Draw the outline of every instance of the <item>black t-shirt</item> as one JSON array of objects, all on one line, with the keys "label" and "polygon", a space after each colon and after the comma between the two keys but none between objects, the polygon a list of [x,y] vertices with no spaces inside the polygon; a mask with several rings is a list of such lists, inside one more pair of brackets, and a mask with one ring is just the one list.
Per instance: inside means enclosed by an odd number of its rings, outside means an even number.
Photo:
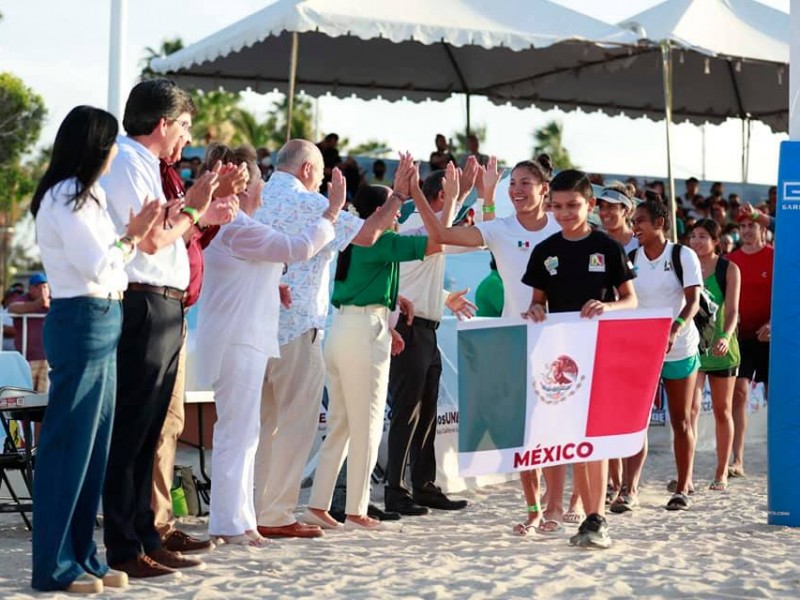
[{"label": "black t-shirt", "polygon": [[560,231],[535,246],[521,282],[546,293],[549,313],[579,311],[588,300],[595,299],[605,302],[614,301],[616,297],[616,288],[636,276],[622,246],[603,232],[593,231],[581,240],[572,241],[565,239]]}]

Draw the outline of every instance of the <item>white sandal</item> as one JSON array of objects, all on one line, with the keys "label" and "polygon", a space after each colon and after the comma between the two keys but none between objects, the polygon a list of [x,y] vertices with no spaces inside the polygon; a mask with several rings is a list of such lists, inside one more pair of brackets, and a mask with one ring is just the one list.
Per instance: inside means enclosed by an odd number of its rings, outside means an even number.
[{"label": "white sandal", "polygon": [[267,548],[272,544],[271,540],[263,537],[255,531],[249,530],[243,534],[231,536],[217,536],[217,539],[222,543],[230,545],[234,545],[258,548]]}]

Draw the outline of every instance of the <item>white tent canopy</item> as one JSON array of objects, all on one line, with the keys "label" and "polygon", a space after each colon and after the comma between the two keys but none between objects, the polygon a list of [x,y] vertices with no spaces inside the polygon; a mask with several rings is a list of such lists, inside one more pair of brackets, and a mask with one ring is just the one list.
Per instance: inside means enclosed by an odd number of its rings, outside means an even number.
[{"label": "white tent canopy", "polygon": [[[675,121],[707,122],[718,123],[730,117],[763,121],[775,131],[786,131],[788,127],[788,105],[789,15],[752,0],[668,0],[619,24],[634,30],[642,37],[657,43],[668,42],[673,50],[673,112]],[[658,114],[664,113],[663,84],[660,72],[661,55],[649,57],[638,57],[625,73],[624,80],[637,83],[636,91],[624,104],[648,105]]]},{"label": "white tent canopy", "polygon": [[293,33],[298,33],[296,83],[304,92],[313,96],[329,93],[342,97],[422,100],[447,98],[453,93],[485,95],[500,103],[511,101],[529,107],[533,97],[517,94],[518,87],[538,75],[548,78],[559,73],[600,64],[631,51],[620,44],[635,44],[636,35],[545,0],[504,0],[491,3],[480,0],[409,0],[401,4],[384,0],[337,0],[280,0],[258,12],[166,58],[151,61],[153,70],[168,74],[181,84],[202,89],[223,88],[236,91],[250,88],[258,92],[288,89]]}]

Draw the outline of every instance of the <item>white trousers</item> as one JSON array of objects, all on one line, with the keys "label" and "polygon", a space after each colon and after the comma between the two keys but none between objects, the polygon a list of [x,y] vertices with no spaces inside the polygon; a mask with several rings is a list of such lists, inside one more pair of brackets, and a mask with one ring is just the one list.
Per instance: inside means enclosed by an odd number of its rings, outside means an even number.
[{"label": "white trousers", "polygon": [[269,358],[261,398],[261,432],[255,464],[255,504],[258,525],[270,527],[289,525],[296,522],[294,512],[298,502],[303,474],[318,428],[325,373],[321,342],[321,332],[313,329],[280,347],[280,357]]},{"label": "white trousers", "polygon": [[348,460],[346,514],[366,516],[369,501],[370,477],[377,461],[378,451],[382,435],[389,374],[391,338],[388,327],[389,309],[378,306],[356,307],[344,306],[336,314],[324,349],[329,397],[328,418],[328,434],[320,450],[320,457],[309,502],[310,507],[329,511],[336,479],[346,457]]},{"label": "white trousers", "polygon": [[210,510],[209,531],[211,535],[239,535],[248,530],[255,530],[257,526],[254,505],[254,463],[258,445],[260,424],[259,414],[262,384],[267,361],[267,355],[248,345],[232,344],[224,348],[219,375],[213,386],[217,415],[213,436],[211,502]]}]

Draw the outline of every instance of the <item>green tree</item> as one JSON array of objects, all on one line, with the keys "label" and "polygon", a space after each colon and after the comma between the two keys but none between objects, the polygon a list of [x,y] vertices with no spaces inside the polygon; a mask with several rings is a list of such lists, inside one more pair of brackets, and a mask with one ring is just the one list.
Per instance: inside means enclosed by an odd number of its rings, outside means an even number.
[{"label": "green tree", "polygon": [[563,146],[563,125],[557,121],[550,121],[533,133],[535,143],[533,152],[535,156],[544,153],[549,155],[555,167],[562,170],[572,168],[578,168],[571,161],[568,150]]},{"label": "green tree", "polygon": [[42,171],[27,163],[22,163],[22,156],[31,149],[38,139],[47,113],[43,99],[15,76],[9,73],[0,73],[0,286],[5,287],[8,281],[9,250],[14,226],[28,202]]},{"label": "green tree", "polygon": [[232,117],[231,121],[235,130],[232,141],[236,144],[250,144],[255,148],[266,147],[270,146],[273,141],[273,132],[266,120],[261,121],[252,113],[243,109],[239,108]]},{"label": "green tree", "polygon": [[[291,138],[300,138],[312,141],[313,131],[313,107],[311,99],[303,94],[295,96],[293,107],[292,120],[290,131]],[[281,100],[274,102],[268,113],[265,125],[271,132],[271,138],[275,147],[281,147],[286,140],[286,121],[288,106],[288,97],[284,95]]]},{"label": "green tree", "polygon": [[145,54],[140,61],[140,79],[143,80],[156,78],[160,76],[151,69],[150,65],[150,61],[155,58],[162,58],[174,53],[184,48],[184,44],[181,37],[171,39],[165,39],[158,48],[148,47],[144,49]]},{"label": "green tree", "polygon": [[32,90],[25,85],[23,81],[10,73],[0,73],[0,166],[12,164],[34,144],[38,138],[47,112],[42,98]]},{"label": "green tree", "polygon": [[240,100],[239,94],[219,89],[207,92],[197,91],[190,92],[196,108],[196,113],[193,120],[192,131],[193,141],[206,144],[216,141],[226,144],[231,144],[236,131],[233,121],[239,114],[240,110],[239,106]]},{"label": "green tree", "polygon": [[[358,156],[356,155],[375,157],[381,158],[386,157],[392,152],[392,148],[387,141],[375,139],[371,139],[351,147],[347,147],[347,154],[353,156]],[[341,141],[339,146],[342,146]]]}]

